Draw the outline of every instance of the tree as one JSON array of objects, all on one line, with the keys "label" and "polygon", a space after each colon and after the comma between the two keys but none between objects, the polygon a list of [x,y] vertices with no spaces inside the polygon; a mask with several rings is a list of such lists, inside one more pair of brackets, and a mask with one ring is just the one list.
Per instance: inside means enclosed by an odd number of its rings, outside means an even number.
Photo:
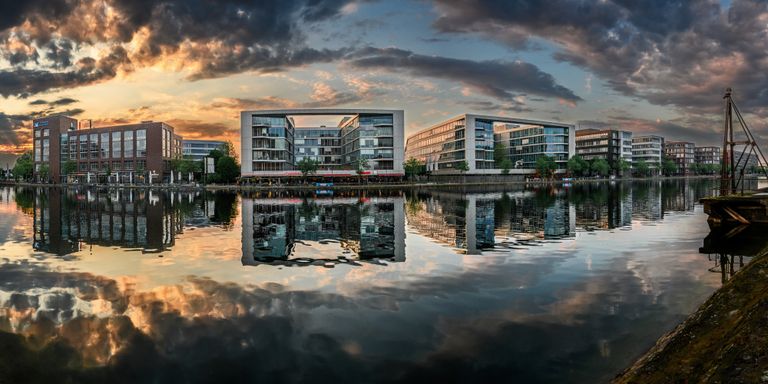
[{"label": "tree", "polygon": [[229,156],[223,156],[217,161],[216,166],[216,173],[220,182],[227,183],[231,183],[235,181],[240,175],[240,169],[234,158]]},{"label": "tree", "polygon": [[675,174],[678,170],[677,166],[674,161],[671,160],[665,157],[662,161],[661,166],[662,173],[667,176],[669,176]]},{"label": "tree", "polygon": [[576,176],[583,176],[589,172],[590,166],[588,162],[581,157],[576,155],[569,159],[567,164],[567,168],[570,174]]},{"label": "tree", "polygon": [[608,175],[610,171],[610,167],[606,159],[595,159],[592,163],[590,167],[593,173],[598,175],[604,177]]},{"label": "tree", "polygon": [[15,179],[28,180],[32,178],[34,173],[34,166],[33,157],[31,152],[26,152],[19,157],[16,161],[12,172]]},{"label": "tree", "polygon": [[[220,147],[209,152],[209,157],[213,158],[215,166],[215,174],[207,176],[209,182],[220,182],[224,183],[233,182],[240,176],[239,170],[240,167],[237,161],[236,153],[234,151],[234,146],[231,142],[227,142]],[[224,165],[225,169],[220,169],[220,163]]]},{"label": "tree", "polygon": [[702,173],[703,173],[704,169],[703,165],[697,164],[698,163],[694,163],[689,166],[689,171],[695,175],[698,175]]},{"label": "tree", "polygon": [[405,173],[408,178],[412,178],[416,175],[422,174],[426,171],[425,164],[421,161],[415,158],[411,157],[403,164]]},{"label": "tree", "polygon": [[75,161],[71,160],[66,160],[62,165],[62,170],[61,170],[63,175],[67,176],[77,171],[77,164]]},{"label": "tree", "polygon": [[507,159],[505,159],[501,161],[500,166],[503,175],[507,175],[509,174],[512,167],[513,166],[511,160]]},{"label": "tree", "polygon": [[319,167],[320,163],[318,160],[313,159],[305,157],[296,164],[301,173],[303,178],[316,173]]},{"label": "tree", "polygon": [[557,169],[557,165],[554,158],[549,156],[544,155],[537,158],[535,168],[540,176],[543,178],[549,178],[553,176],[556,169]]},{"label": "tree", "polygon": [[237,153],[235,147],[231,141],[226,141],[221,145],[219,149],[221,153],[225,156],[227,156],[232,157],[235,161],[237,164],[238,158]]},{"label": "tree", "polygon": [[462,160],[456,167],[456,169],[460,171],[463,174],[468,171],[469,171],[469,165],[466,160]]},{"label": "tree", "polygon": [[635,173],[639,176],[644,177],[648,176],[649,171],[650,169],[648,164],[643,160],[638,160],[634,165]]},{"label": "tree", "polygon": [[43,164],[39,167],[38,172],[38,173],[40,180],[40,181],[44,181],[47,182],[48,180],[49,173],[50,169],[48,164]]},{"label": "tree", "polygon": [[494,145],[494,162],[497,167],[501,168],[501,164],[504,160],[508,160],[509,155],[507,148],[504,144],[500,142],[496,142]]},{"label": "tree", "polygon": [[369,167],[369,164],[368,159],[361,157],[356,160],[355,165],[355,171],[358,176],[358,181],[360,184],[362,176],[362,175],[366,173],[366,171]]},{"label": "tree", "polygon": [[631,163],[625,159],[624,158],[620,158],[618,162],[618,169],[621,173],[621,175],[625,175],[623,174],[631,169]]}]

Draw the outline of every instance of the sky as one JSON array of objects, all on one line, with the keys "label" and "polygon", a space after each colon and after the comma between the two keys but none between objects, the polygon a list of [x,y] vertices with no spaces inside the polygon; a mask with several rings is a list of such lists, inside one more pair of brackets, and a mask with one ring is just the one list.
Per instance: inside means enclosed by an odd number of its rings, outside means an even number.
[{"label": "sky", "polygon": [[18,153],[31,149],[31,119],[53,113],[65,113],[78,119],[92,119],[95,126],[151,120],[169,122],[184,138],[232,140],[239,148],[239,110],[270,108],[389,108],[406,110],[406,136],[460,113],[476,113],[566,122],[582,128],[616,128],[640,134],[661,134],[669,140],[695,141],[698,145],[716,145],[722,141],[723,91],[729,86],[753,131],[761,140],[768,138],[768,2],[753,0],[716,1],[554,0],[262,0],[24,0],[0,4],[0,153]]}]

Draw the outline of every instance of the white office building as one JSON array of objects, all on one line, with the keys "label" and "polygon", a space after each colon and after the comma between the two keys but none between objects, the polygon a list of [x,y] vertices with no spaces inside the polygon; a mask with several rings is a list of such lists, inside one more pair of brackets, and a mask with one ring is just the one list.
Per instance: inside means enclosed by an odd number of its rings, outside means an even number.
[{"label": "white office building", "polygon": [[[320,163],[316,176],[331,177],[356,176],[360,165],[365,164],[363,173],[370,176],[391,177],[403,177],[404,147],[404,112],[400,110],[360,109],[288,109],[280,110],[241,111],[241,177],[288,177],[302,175],[295,165],[305,158],[316,160]],[[296,121],[301,116],[339,116],[339,122],[335,127],[319,126],[297,126]]]}]

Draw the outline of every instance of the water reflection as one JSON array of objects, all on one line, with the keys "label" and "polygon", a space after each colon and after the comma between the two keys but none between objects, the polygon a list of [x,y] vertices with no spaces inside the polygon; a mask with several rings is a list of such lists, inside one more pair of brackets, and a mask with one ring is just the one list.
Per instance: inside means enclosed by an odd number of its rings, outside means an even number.
[{"label": "water reflection", "polygon": [[480,254],[484,250],[521,246],[537,240],[566,238],[575,234],[574,213],[562,189],[543,189],[534,191],[516,191],[492,193],[461,193],[446,191],[419,191],[412,193],[407,202],[407,212],[408,224],[420,234],[456,249],[463,254]]},{"label": "water reflection", "polygon": [[405,260],[404,206],[402,197],[353,197],[345,198],[311,198],[243,198],[242,203],[243,224],[242,228],[243,250],[242,263],[247,266],[264,264],[292,266],[297,265],[320,265],[331,267],[339,263],[356,265],[356,261],[382,263],[382,259],[394,262],[401,262]]},{"label": "water reflection", "polygon": [[764,228],[752,226],[740,226],[731,228],[718,228],[712,231],[704,240],[703,245],[700,249],[700,253],[708,255],[708,260],[712,262],[712,267],[708,269],[710,272],[720,274],[722,284],[727,281],[740,269],[754,257],[768,253],[768,239],[765,235]]},{"label": "water reflection", "polygon": [[[709,261],[698,252],[709,229],[697,201],[717,183],[679,180],[632,183],[587,183],[565,188],[494,188],[397,192],[275,193],[247,194],[113,190],[2,189],[0,193],[0,320],[1,370],[6,381],[125,382],[401,382],[405,381],[494,382],[603,382],[609,379],[687,315],[719,286],[722,275],[708,272],[722,255],[750,255],[734,246],[755,243],[758,233],[708,237],[701,251],[718,257]],[[727,268],[738,268],[740,259],[727,256]]]},{"label": "water reflection", "polygon": [[23,188],[15,191],[15,203],[25,211],[33,215],[33,249],[57,255],[65,255],[81,251],[83,244],[140,249],[144,253],[159,253],[172,247],[178,234],[182,233],[185,226],[202,227],[212,225],[230,226],[236,213],[235,205],[237,196],[233,194],[218,193],[206,195],[200,192],[166,192],[136,189],[97,189],[81,190],[54,188],[43,188],[33,189]]}]

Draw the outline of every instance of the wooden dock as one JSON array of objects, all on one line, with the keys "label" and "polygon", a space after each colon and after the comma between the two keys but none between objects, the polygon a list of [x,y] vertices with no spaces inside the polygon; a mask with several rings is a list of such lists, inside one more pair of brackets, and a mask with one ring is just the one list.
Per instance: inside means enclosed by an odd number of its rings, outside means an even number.
[{"label": "wooden dock", "polygon": [[747,195],[735,195],[720,197],[714,197],[704,198],[700,200],[704,207],[704,211],[709,215],[708,222],[711,228],[744,225],[768,225],[768,192],[761,191],[756,193]]}]

